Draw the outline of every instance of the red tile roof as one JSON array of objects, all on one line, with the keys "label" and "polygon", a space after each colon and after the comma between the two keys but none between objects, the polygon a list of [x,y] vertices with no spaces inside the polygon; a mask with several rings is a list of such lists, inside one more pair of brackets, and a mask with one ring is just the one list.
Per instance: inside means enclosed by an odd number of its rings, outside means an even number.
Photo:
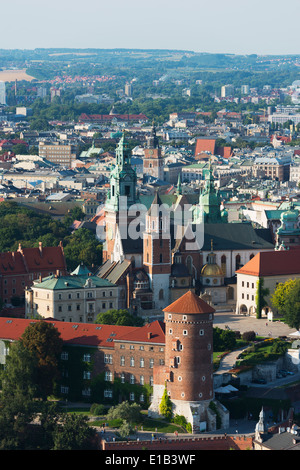
[{"label": "red tile roof", "polygon": [[136,329],[133,331],[129,332],[123,336],[117,339],[121,341],[136,342],[141,342],[160,343],[165,344],[165,326],[163,322],[159,321],[154,321]]},{"label": "red tile roof", "polygon": [[168,313],[189,314],[213,313],[216,311],[213,308],[198,296],[191,291],[188,291],[182,296],[163,310],[163,311]]},{"label": "red tile roof", "polygon": [[42,247],[40,248],[19,248],[18,252],[19,251],[23,254],[24,260],[29,271],[30,272],[39,270],[58,269],[65,270],[66,268],[65,260],[62,247],[61,246],[53,247]]},{"label": "red tile roof", "polygon": [[[57,328],[64,343],[75,345],[100,347],[107,348],[114,348],[114,341],[118,340],[153,343],[165,343],[163,328],[158,321],[152,323],[143,327],[136,327],[82,323],[66,322],[51,320],[44,320],[51,323]],[[40,320],[23,319],[17,318],[8,318],[4,317],[0,319],[0,338],[15,341],[19,340],[27,327]],[[149,339],[147,332],[153,333]]]},{"label": "red tile roof", "polygon": [[205,151],[207,151],[213,154],[215,153],[215,148],[216,140],[214,139],[197,139],[196,144],[195,151],[195,155],[199,154]]},{"label": "red tile roof", "polygon": [[235,272],[239,274],[245,274],[264,277],[265,276],[291,275],[300,274],[300,249],[292,249],[294,250],[280,251],[260,252],[241,268]]},{"label": "red tile roof", "polygon": [[5,275],[13,273],[16,274],[22,274],[26,273],[26,271],[21,253],[17,252],[2,252],[4,253],[0,253],[0,274],[4,276]]}]

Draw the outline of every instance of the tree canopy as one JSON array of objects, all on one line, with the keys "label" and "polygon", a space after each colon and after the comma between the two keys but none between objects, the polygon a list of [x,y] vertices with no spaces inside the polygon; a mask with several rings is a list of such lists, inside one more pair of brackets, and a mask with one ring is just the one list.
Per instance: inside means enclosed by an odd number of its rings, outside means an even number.
[{"label": "tree canopy", "polygon": [[119,325],[128,326],[143,326],[144,320],[140,317],[135,316],[131,314],[125,309],[110,309],[103,313],[98,314],[94,323],[101,324]]},{"label": "tree canopy", "polygon": [[296,279],[294,280],[289,280],[284,283],[280,283],[275,290],[272,299],[272,303],[274,307],[278,309],[278,313],[283,316],[285,321],[291,328],[300,329],[300,279]]},{"label": "tree canopy", "polygon": [[27,327],[20,340],[23,347],[32,354],[35,359],[36,365],[36,384],[38,396],[45,398],[53,392],[54,381],[58,378],[59,371],[58,366],[58,361],[61,351],[62,351],[63,341],[60,337],[60,334],[53,324],[45,321],[37,321]]}]

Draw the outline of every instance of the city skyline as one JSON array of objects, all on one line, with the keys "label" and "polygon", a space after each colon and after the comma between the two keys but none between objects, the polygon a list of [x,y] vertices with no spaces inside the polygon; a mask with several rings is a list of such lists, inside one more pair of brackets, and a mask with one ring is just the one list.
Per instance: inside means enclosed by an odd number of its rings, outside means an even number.
[{"label": "city skyline", "polygon": [[[234,0],[224,2],[217,0],[212,4],[201,0],[188,0],[183,4],[178,0],[159,2],[155,0],[147,4],[132,0],[125,2],[118,0],[110,4],[99,0],[88,0],[83,4],[77,0],[52,0],[51,4],[44,5],[36,0],[15,0],[2,6],[2,17],[7,19],[3,21],[0,36],[0,48],[7,49],[63,48],[136,49],[173,49],[212,53],[274,55],[289,55],[300,54],[297,38],[297,22],[299,7],[297,0],[291,0],[285,9],[279,0],[267,1],[252,0],[251,4]],[[12,11],[17,12],[13,19],[14,29],[8,20]]]}]

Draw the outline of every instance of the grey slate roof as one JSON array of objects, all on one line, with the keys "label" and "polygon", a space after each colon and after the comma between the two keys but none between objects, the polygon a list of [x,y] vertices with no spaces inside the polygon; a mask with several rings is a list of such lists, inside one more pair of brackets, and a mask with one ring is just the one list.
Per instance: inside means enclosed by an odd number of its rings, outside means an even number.
[{"label": "grey slate roof", "polygon": [[204,244],[202,248],[203,251],[211,250],[211,240],[213,240],[213,247],[214,251],[222,250],[257,249],[275,249],[271,239],[271,234],[269,230],[261,229],[254,229],[250,223],[238,223],[234,224],[230,223],[220,223],[218,224],[204,224]]}]

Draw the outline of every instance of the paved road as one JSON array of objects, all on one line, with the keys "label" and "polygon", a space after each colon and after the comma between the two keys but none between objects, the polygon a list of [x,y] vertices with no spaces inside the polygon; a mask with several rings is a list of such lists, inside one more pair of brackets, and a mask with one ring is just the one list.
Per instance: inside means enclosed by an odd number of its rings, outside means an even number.
[{"label": "paved road", "polygon": [[271,322],[264,318],[260,319],[253,317],[235,314],[231,312],[215,312],[214,317],[214,327],[225,328],[225,325],[228,325],[232,330],[239,331],[243,333],[247,331],[255,331],[258,335],[268,337],[268,336],[272,337],[287,336],[290,334],[295,332],[296,330],[291,328],[282,322],[276,321]]}]

